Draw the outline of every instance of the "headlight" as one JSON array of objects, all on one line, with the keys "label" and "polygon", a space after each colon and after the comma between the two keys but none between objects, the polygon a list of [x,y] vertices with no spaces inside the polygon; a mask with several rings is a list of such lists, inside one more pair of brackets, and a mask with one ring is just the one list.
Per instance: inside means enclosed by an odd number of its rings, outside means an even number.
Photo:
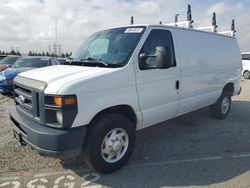
[{"label": "headlight", "polygon": [[77,99],[75,95],[66,95],[60,96],[62,95],[58,95],[52,96],[54,95],[48,96],[49,95],[45,96],[45,111],[46,125],[51,126],[59,128],[67,128],[71,127],[74,120],[76,116],[78,111],[77,106]]},{"label": "headlight", "polygon": [[56,119],[58,123],[62,124],[63,122],[62,112],[60,111],[56,111]]}]

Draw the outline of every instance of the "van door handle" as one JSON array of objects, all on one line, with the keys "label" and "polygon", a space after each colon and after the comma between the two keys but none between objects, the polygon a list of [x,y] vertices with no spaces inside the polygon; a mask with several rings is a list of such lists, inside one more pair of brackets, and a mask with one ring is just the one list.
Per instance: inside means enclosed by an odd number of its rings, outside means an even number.
[{"label": "van door handle", "polygon": [[180,84],[179,80],[176,80],[176,90],[179,90],[179,86]]}]

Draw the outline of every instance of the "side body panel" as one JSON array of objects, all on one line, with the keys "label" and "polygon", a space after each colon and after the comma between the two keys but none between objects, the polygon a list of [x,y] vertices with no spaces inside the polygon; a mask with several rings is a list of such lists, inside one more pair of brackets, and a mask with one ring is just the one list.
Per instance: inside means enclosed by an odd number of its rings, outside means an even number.
[{"label": "side body panel", "polygon": [[239,48],[235,38],[228,37],[211,33],[180,29],[175,32],[177,41],[181,54],[181,75],[180,106],[178,114],[179,115],[207,106],[216,102],[216,101],[220,96],[224,87],[228,83],[233,83],[235,88],[235,94],[240,88],[241,58]]}]

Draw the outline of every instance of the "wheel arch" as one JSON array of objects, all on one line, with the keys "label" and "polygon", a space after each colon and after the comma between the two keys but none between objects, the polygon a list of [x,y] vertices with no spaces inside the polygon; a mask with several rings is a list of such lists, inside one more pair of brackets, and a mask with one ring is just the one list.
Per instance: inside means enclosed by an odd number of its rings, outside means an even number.
[{"label": "wheel arch", "polygon": [[223,89],[223,92],[229,92],[230,96],[233,96],[235,90],[234,83],[230,82],[226,84]]},{"label": "wheel arch", "polygon": [[90,124],[101,116],[105,114],[115,113],[118,114],[122,115],[128,118],[133,124],[135,129],[136,129],[137,121],[138,121],[137,118],[136,114],[132,107],[128,105],[122,104],[123,105],[118,105],[106,108],[99,112],[94,116],[90,122]]}]

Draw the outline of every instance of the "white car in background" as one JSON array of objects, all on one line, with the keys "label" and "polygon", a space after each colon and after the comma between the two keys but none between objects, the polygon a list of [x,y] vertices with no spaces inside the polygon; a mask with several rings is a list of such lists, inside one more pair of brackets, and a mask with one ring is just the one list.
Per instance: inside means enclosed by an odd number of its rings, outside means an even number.
[{"label": "white car in background", "polygon": [[246,53],[242,53],[242,65],[243,67],[242,74],[245,79],[250,79],[250,52],[244,52]]}]

